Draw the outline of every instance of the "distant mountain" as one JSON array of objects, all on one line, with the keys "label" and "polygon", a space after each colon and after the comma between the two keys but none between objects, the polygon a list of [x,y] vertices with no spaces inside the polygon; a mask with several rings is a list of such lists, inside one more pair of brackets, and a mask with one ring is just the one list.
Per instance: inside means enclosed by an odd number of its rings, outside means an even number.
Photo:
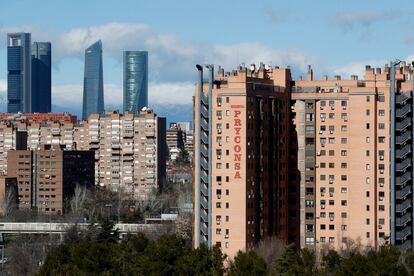
[{"label": "distant mountain", "polygon": [[[193,109],[191,104],[174,105],[162,104],[149,105],[158,116],[167,117],[167,125],[169,122],[186,121],[193,121]],[[81,119],[82,113],[81,107],[77,108],[71,107],[64,107],[56,105],[52,105],[52,111],[56,113],[60,113],[67,112],[78,116],[78,119]],[[114,106],[108,105],[104,107],[108,111],[118,110],[122,110],[122,106]]]}]

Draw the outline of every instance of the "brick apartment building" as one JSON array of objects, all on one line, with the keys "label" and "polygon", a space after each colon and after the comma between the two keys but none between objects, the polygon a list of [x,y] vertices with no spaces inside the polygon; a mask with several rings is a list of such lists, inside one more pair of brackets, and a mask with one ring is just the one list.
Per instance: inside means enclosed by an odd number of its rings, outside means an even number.
[{"label": "brick apartment building", "polygon": [[315,79],[310,66],[306,79],[291,80],[289,69],[262,67],[241,68],[225,74],[221,68],[214,77],[213,68],[209,65],[209,81],[205,82],[202,75],[203,71],[200,65],[194,103],[195,187],[195,204],[194,237],[195,247],[204,242],[209,245],[220,244],[226,254],[233,256],[237,251],[252,248],[260,239],[274,234],[289,242],[295,242],[297,246],[318,250],[326,248],[343,249],[355,242],[365,246],[376,248],[386,243],[396,244],[402,251],[412,250],[413,246],[414,220],[413,202],[414,156],[413,142],[414,132],[413,67],[403,62],[379,68],[367,66],[362,80],[355,75],[346,80],[338,76]]},{"label": "brick apartment building", "polygon": [[8,177],[13,177],[17,179],[19,208],[28,208],[46,213],[63,214],[68,206],[68,202],[73,195],[77,185],[88,188],[93,187],[95,179],[95,163],[93,151],[85,151],[65,150],[63,146],[55,145],[43,145],[34,150],[12,150],[8,152]]}]

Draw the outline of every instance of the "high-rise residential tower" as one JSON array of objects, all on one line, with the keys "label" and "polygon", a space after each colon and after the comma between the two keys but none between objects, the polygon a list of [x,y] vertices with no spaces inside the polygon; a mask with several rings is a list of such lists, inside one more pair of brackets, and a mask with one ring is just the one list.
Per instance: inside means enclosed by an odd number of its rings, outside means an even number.
[{"label": "high-rise residential tower", "polygon": [[142,108],[148,105],[148,51],[125,51],[123,57],[124,74],[123,91],[123,100],[124,112],[135,113],[139,112]]},{"label": "high-rise residential tower", "polygon": [[296,242],[298,238],[296,195],[296,186],[294,181],[289,181],[290,175],[296,173],[296,169],[290,166],[289,126],[290,118],[290,86],[291,78],[289,69],[269,68],[262,65],[256,69],[254,65],[249,69],[242,66],[230,73],[225,73],[220,67],[215,77],[212,65],[207,66],[209,74],[208,83],[203,82],[203,67],[197,66],[199,75],[194,102],[194,116],[195,179],[194,186],[195,195],[194,204],[194,243],[196,247],[203,243],[209,246],[219,245],[227,256],[233,257],[238,251],[254,248],[260,240],[275,235],[289,242]]},{"label": "high-rise residential tower", "polygon": [[104,113],[104,98],[103,75],[102,50],[102,43],[100,40],[89,46],[85,51],[85,63],[83,97],[83,108],[82,117],[85,121],[89,116],[91,114],[99,114]]},{"label": "high-rise residential tower", "polygon": [[47,113],[51,112],[51,42],[33,42],[31,51],[32,55],[31,61],[32,67],[32,102],[31,111],[39,113]]},{"label": "high-rise residential tower", "polygon": [[7,53],[8,85],[8,91],[7,95],[8,101],[7,110],[9,113],[26,112],[31,112],[31,38],[31,33],[9,33],[7,36]]}]

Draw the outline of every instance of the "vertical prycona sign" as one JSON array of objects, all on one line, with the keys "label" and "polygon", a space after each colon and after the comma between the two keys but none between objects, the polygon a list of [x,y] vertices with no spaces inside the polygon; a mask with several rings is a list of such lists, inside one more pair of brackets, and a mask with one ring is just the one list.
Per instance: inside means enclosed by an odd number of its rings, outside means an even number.
[{"label": "vertical prycona sign", "polygon": [[234,143],[233,147],[234,155],[234,179],[241,179],[241,175],[240,171],[241,171],[242,150],[241,139],[242,121],[240,117],[241,117],[242,111],[241,111],[243,107],[242,105],[232,105],[231,108],[232,108],[234,117],[233,122],[233,127],[235,131],[235,134],[233,142]]}]

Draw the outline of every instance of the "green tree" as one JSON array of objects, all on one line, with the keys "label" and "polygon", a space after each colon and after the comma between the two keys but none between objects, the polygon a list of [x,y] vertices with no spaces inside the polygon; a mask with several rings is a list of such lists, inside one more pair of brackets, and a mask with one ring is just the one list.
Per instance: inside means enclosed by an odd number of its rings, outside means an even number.
[{"label": "green tree", "polygon": [[329,250],[327,254],[323,255],[322,259],[325,270],[325,272],[329,275],[335,275],[335,272],[337,268],[341,265],[342,258],[341,257],[337,252],[333,250]]},{"label": "green tree", "polygon": [[190,157],[188,151],[184,149],[181,149],[178,156],[177,157],[175,163],[180,166],[186,166],[190,165]]},{"label": "green tree", "polygon": [[255,251],[251,251],[245,252],[239,251],[230,265],[228,273],[229,276],[244,276],[265,275],[267,271],[266,268],[266,264],[264,260],[260,257],[259,257]]}]

